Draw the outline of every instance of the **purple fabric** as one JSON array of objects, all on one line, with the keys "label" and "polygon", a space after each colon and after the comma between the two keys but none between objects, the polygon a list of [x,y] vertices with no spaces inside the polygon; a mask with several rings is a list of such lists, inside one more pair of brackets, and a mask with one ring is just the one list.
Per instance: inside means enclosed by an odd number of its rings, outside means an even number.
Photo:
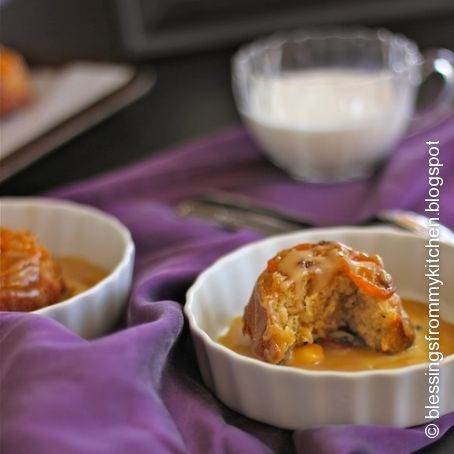
[{"label": "purple fabric", "polygon": [[[55,191],[51,195],[94,205],[118,217],[131,229],[137,248],[135,276],[127,317],[115,333],[94,341],[85,341],[51,320],[29,314],[3,313],[0,318],[1,386],[0,452],[5,453],[183,453],[265,452],[350,453],[408,453],[432,443],[424,434],[424,427],[405,429],[370,426],[336,426],[315,428],[291,433],[250,420],[228,409],[205,388],[200,377],[191,342],[182,313],[185,292],[197,274],[221,255],[259,237],[251,231],[228,232],[195,220],[180,219],[172,212],[171,204],[198,193],[220,189],[242,194],[267,204],[303,214],[319,225],[350,224],[366,219],[382,208],[403,208],[423,212],[428,188],[426,140],[439,140],[443,175],[441,219],[454,228],[454,118],[432,130],[405,140],[382,171],[368,181],[321,186],[296,182],[268,163],[241,129],[226,132],[151,158],[134,166],[70,187]],[[441,436],[454,426],[454,413],[439,420]]]}]

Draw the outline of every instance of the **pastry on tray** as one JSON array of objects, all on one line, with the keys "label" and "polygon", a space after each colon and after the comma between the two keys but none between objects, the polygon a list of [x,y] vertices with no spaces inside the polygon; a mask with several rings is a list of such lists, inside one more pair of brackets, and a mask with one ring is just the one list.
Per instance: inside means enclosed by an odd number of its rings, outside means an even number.
[{"label": "pastry on tray", "polygon": [[0,116],[4,116],[17,110],[30,102],[32,92],[29,71],[21,55],[12,49],[0,46]]},{"label": "pastry on tray", "polygon": [[356,251],[338,242],[322,241],[316,244],[304,243],[281,251],[268,262],[266,270],[259,276],[243,316],[243,332],[251,337],[253,353],[259,358],[275,364],[285,361],[295,347],[321,340],[335,339],[340,330],[352,334],[371,349],[385,353],[395,353],[405,350],[413,343],[414,333],[412,325],[402,306],[402,302],[394,287],[391,276],[387,273],[379,256]]}]

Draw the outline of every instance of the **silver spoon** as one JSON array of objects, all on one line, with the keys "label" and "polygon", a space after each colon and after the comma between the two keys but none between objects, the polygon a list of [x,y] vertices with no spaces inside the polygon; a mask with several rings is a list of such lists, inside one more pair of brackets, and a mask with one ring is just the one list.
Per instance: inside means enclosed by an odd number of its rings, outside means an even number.
[{"label": "silver spoon", "polygon": [[[428,237],[428,231],[431,224],[430,219],[427,217],[410,211],[396,210],[384,210],[377,213],[377,218],[383,221],[414,232],[424,237]],[[437,227],[439,231],[438,240],[448,243],[454,244],[454,232],[446,226],[438,223],[433,225]]]},{"label": "silver spoon", "polygon": [[[177,207],[177,211],[180,215],[197,217],[233,229],[246,227],[270,235],[314,226],[312,223],[302,216],[288,213],[283,211],[265,207],[244,197],[225,193],[217,192],[198,196],[192,199],[181,202]],[[428,237],[429,218],[410,211],[396,210],[381,210],[374,219],[370,219],[367,223],[384,222],[416,233],[424,237]],[[454,244],[454,233],[448,227],[438,224],[439,232],[439,240],[449,243]]]}]

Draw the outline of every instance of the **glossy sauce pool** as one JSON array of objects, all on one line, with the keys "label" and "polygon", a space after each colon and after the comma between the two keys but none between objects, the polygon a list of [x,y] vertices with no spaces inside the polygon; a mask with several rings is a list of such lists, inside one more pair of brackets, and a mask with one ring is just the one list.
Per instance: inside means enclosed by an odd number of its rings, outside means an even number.
[{"label": "glossy sauce pool", "polygon": [[[415,328],[415,340],[412,346],[405,351],[395,354],[388,354],[372,351],[364,347],[355,347],[329,343],[314,344],[296,348],[292,357],[288,359],[285,365],[313,370],[355,371],[375,369],[383,369],[403,367],[428,361],[428,342],[424,339],[428,331],[428,306],[418,302],[404,299],[403,305]],[[233,320],[227,333],[218,339],[219,343],[238,353],[246,356],[253,357],[250,346],[250,338],[242,334],[242,317],[238,316]],[[445,357],[454,353],[454,325],[440,319],[440,350]]]},{"label": "glossy sauce pool", "polygon": [[107,276],[108,272],[102,268],[82,258],[71,256],[65,256],[61,257],[53,257],[60,267],[65,285],[65,289],[59,300],[63,301],[72,297],[92,287],[102,280],[103,278]]}]

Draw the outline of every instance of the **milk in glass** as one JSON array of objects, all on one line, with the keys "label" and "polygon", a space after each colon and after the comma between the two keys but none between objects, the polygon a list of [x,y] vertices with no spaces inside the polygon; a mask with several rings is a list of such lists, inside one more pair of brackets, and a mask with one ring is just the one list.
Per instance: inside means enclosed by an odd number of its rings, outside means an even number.
[{"label": "milk in glass", "polygon": [[306,179],[342,178],[343,173],[355,176],[370,172],[363,164],[368,161],[372,166],[382,159],[405,130],[412,114],[414,101],[412,87],[393,78],[393,73],[384,70],[374,71],[347,69],[316,69],[281,73],[277,76],[259,78],[252,83],[249,108],[246,114],[246,121],[258,139],[269,152],[276,163],[290,170],[294,166],[307,168]]}]

